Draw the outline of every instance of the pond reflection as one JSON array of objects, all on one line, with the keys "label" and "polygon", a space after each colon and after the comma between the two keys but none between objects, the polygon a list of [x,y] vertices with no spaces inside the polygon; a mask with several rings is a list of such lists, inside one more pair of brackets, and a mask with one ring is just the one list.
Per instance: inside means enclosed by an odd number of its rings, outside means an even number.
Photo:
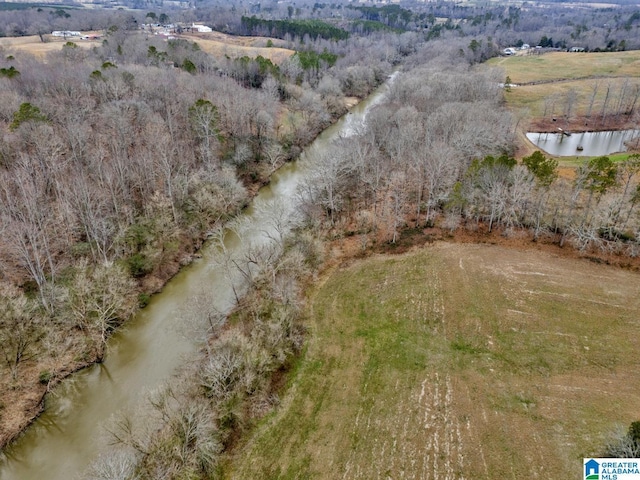
[{"label": "pond reflection", "polygon": [[561,133],[527,133],[526,136],[532,143],[550,155],[561,156],[598,156],[607,155],[618,152],[623,152],[629,149],[628,144],[633,141],[636,145],[640,136],[640,130],[636,129],[628,130],[574,133],[569,136]]}]

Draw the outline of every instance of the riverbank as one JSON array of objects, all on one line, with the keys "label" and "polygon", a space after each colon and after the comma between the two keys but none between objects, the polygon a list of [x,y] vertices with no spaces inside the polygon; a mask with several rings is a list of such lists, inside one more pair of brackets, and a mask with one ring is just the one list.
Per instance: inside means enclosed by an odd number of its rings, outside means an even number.
[{"label": "riverbank", "polygon": [[563,131],[571,133],[594,132],[608,131],[627,130],[638,128],[638,119],[634,116],[622,115],[602,117],[597,115],[588,117],[584,116],[575,116],[568,120],[560,117],[556,118],[540,118],[532,119],[526,128],[531,132],[536,133],[558,133],[560,127]]},{"label": "riverbank", "polygon": [[[626,116],[622,118],[614,118],[604,124],[608,127],[598,126],[598,122],[585,117],[577,117],[568,122],[557,118],[555,122],[549,119],[534,119],[523,129],[519,129],[516,133],[517,145],[515,154],[517,158],[521,158],[530,155],[541,148],[535,145],[531,140],[527,138],[527,133],[554,134],[565,132],[570,135],[574,134],[632,130],[638,128],[638,123]],[[626,153],[631,154],[636,153],[640,153],[640,137],[634,139],[633,144],[626,144]],[[546,152],[547,155],[561,159],[566,157],[553,155]],[[569,156],[575,157],[573,150]]]},{"label": "riverbank", "polygon": [[[50,363],[27,362],[21,365],[21,385],[12,384],[0,389],[0,448],[4,449],[16,439],[33,423],[44,410],[46,396],[64,380],[73,374],[102,361],[104,357],[104,344],[95,342],[90,350],[86,348],[86,334],[79,330],[73,332],[77,338],[67,337],[68,348],[65,357],[58,357]],[[141,299],[144,305],[187,265],[200,257],[199,251],[206,240],[206,234],[192,237],[182,236],[177,244],[178,248],[171,251],[161,253],[163,257],[154,270],[138,279],[138,288],[130,293],[131,297]],[[297,159],[282,155],[276,163],[262,170],[260,175],[241,174],[249,198],[245,203],[245,208],[257,194],[260,188],[270,183],[272,173],[288,162]],[[346,97],[345,107],[353,108],[362,100],[354,97]],[[309,142],[310,144],[322,132],[318,132]],[[332,119],[331,125],[338,121],[340,117]],[[109,331],[110,336],[120,329]],[[222,228],[221,224],[210,228]],[[124,321],[121,327],[129,323]]]},{"label": "riverbank", "polygon": [[[313,174],[311,161],[289,163],[274,173],[268,186],[260,191],[226,234],[214,235],[211,244],[202,251],[202,258],[179,272],[160,294],[152,297],[149,303],[126,328],[119,330],[109,342],[109,354],[99,368],[89,368],[58,386],[57,394],[50,397],[44,415],[9,449],[10,453],[0,467],[0,475],[8,480],[37,480],[45,476],[52,480],[62,480],[83,473],[94,459],[108,457],[113,438],[97,434],[96,425],[111,426],[120,419],[145,420],[138,433],[147,441],[173,449],[175,437],[174,423],[162,424],[165,414],[179,414],[181,407],[196,408],[213,435],[206,440],[214,462],[218,452],[218,445],[225,447],[234,442],[234,434],[226,435],[241,419],[245,409],[237,404],[238,396],[250,395],[250,411],[260,411],[275,399],[270,396],[271,386],[278,383],[282,355],[268,352],[286,336],[285,351],[296,347],[296,335],[287,309],[298,307],[299,276],[316,261],[307,257],[317,240],[311,235],[292,244],[282,236],[297,224],[294,213],[300,199],[296,191]],[[276,295],[273,300],[247,311],[251,324],[235,317],[229,322],[240,327],[240,334],[229,334],[227,349],[205,348],[209,333],[215,331],[223,339],[226,331],[215,330],[242,297],[241,306],[256,305],[247,293],[263,283],[270,285],[269,295]],[[382,98],[384,89],[379,90],[318,136],[308,151],[330,148],[334,139],[354,131],[364,120],[369,108]],[[188,376],[200,398],[196,405],[183,395],[188,393],[181,382],[176,391],[179,397],[171,396],[171,412],[159,412],[156,405],[148,405],[150,391],[164,395],[167,383],[177,384],[175,373],[193,367],[204,354],[207,361]],[[234,393],[216,382],[216,365],[227,360],[224,352],[246,352],[232,359],[239,360],[250,376],[234,377]],[[163,449],[145,448],[135,460],[143,468],[177,460]],[[200,445],[190,443],[183,447],[190,452]],[[214,397],[224,400],[212,409]],[[270,369],[276,367],[275,377],[268,376]],[[185,366],[185,357],[194,360]],[[175,468],[190,467],[182,463]],[[54,422],[56,429],[47,428]]]},{"label": "riverbank", "polygon": [[[20,377],[22,381],[18,383],[9,378],[3,378],[0,382],[0,449],[4,449],[38,418],[45,408],[45,397],[62,382],[73,374],[103,361],[105,353],[105,344],[90,333],[77,328],[68,332],[65,341],[67,347],[63,356],[57,356],[46,361],[25,361],[20,366]],[[163,259],[154,270],[137,281],[137,288],[128,293],[132,301],[140,300],[142,309],[151,296],[161,291],[166,284],[185,266],[189,265],[196,257],[205,240],[204,236],[190,237],[183,235],[180,240],[178,249],[169,254],[163,255]],[[109,331],[109,336],[116,332],[117,328]],[[124,321],[119,327],[125,326],[128,321]]]}]

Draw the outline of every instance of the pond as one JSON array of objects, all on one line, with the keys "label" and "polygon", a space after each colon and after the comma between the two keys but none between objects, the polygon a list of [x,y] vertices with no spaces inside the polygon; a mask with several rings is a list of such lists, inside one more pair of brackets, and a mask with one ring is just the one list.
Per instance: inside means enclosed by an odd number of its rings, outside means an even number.
[{"label": "pond", "polygon": [[544,151],[548,154],[556,156],[601,156],[619,152],[623,152],[628,150],[626,143],[640,136],[640,130],[636,129],[628,130],[574,133],[569,136],[561,133],[527,133],[526,136],[536,146]]}]

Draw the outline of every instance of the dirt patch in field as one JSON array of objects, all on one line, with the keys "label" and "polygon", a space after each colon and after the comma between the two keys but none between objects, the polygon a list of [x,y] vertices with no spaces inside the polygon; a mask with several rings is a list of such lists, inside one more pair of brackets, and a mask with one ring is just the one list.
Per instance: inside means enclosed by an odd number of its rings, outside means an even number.
[{"label": "dirt patch in field", "polygon": [[[440,241],[464,244],[479,244],[498,245],[511,248],[544,252],[571,259],[581,259],[600,264],[608,265],[636,272],[640,271],[640,258],[594,248],[581,251],[567,244],[563,247],[559,246],[561,235],[550,233],[540,236],[537,240],[533,240],[533,233],[527,229],[509,228],[495,228],[489,232],[487,225],[481,222],[468,221],[453,232],[448,229],[439,227],[417,228],[404,228],[395,244],[382,238],[372,239],[365,243],[361,235],[355,235],[341,238],[332,243],[331,250],[340,261],[348,261],[353,258],[364,258],[372,253],[383,254],[401,254]],[[575,169],[567,167],[565,173],[570,179],[575,173]],[[416,220],[408,219],[409,224]]]}]

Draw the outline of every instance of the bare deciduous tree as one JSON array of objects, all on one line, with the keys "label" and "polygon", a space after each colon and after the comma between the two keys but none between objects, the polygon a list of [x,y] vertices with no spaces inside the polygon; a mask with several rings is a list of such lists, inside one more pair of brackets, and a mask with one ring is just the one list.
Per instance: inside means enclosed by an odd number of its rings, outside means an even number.
[{"label": "bare deciduous tree", "polygon": [[208,100],[204,99],[198,99],[189,109],[189,117],[197,136],[202,141],[201,148],[202,156],[206,165],[210,166],[214,157],[219,135],[219,128],[218,124],[220,118],[217,107]]},{"label": "bare deciduous tree", "polygon": [[2,201],[0,208],[5,228],[5,247],[10,255],[29,275],[36,282],[43,307],[52,314],[55,300],[51,295],[56,273],[56,264],[54,260],[55,224],[55,211],[45,195],[45,187],[46,181],[43,177],[43,172],[39,169],[25,156],[10,176],[6,174],[1,183],[0,190]]},{"label": "bare deciduous tree", "polygon": [[135,301],[128,293],[134,288],[134,283],[122,266],[113,264],[96,266],[92,271],[86,264],[80,266],[73,285],[69,292],[70,299],[69,304],[70,313],[75,322],[89,334],[97,336],[101,351],[110,332],[118,324],[128,318],[136,308]]},{"label": "bare deciduous tree", "polygon": [[343,154],[339,148],[335,147],[322,152],[311,152],[307,159],[310,165],[310,173],[308,178],[305,183],[305,189],[309,194],[308,201],[322,206],[329,218],[331,225],[335,222],[336,217],[343,205],[345,194],[342,188],[355,166],[346,161]]},{"label": "bare deciduous tree", "polygon": [[38,354],[37,343],[42,333],[42,328],[38,319],[37,309],[35,305],[14,288],[4,285],[0,292],[0,352],[4,364],[10,369],[13,380],[18,379],[18,369],[22,363],[34,358]]},{"label": "bare deciduous tree", "polygon": [[84,480],[138,480],[141,478],[136,471],[137,463],[137,459],[134,454],[125,450],[118,450],[101,455],[90,467],[84,476]]}]

